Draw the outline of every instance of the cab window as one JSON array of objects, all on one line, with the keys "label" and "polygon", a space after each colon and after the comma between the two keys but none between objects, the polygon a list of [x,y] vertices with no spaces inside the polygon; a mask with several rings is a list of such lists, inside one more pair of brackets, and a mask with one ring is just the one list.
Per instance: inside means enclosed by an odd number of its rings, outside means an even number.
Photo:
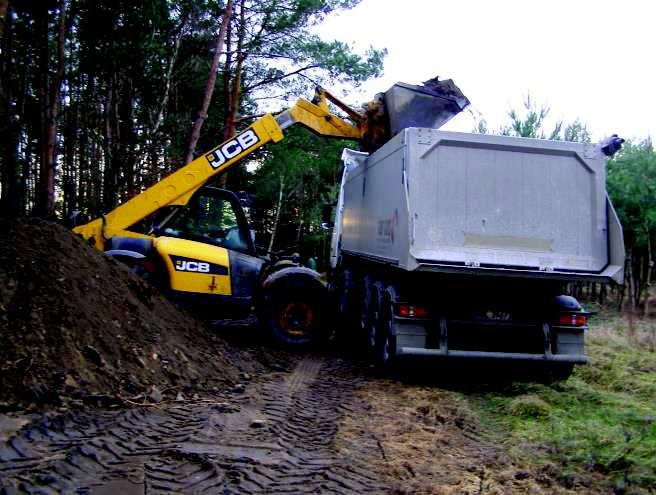
[{"label": "cab window", "polygon": [[162,227],[161,232],[165,235],[203,242],[239,251],[248,251],[248,243],[244,237],[244,229],[240,228],[239,219],[233,203],[227,198],[220,195],[206,194],[200,194],[192,198],[186,206],[180,208]]}]

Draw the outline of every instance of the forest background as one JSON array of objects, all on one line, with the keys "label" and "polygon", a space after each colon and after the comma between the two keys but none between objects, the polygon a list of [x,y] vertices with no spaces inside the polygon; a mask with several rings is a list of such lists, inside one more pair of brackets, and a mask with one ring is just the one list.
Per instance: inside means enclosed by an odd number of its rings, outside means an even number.
[{"label": "forest background", "polygon": [[[296,97],[311,97],[315,86],[349,88],[382,74],[386,50],[381,46],[358,54],[345,42],[320,38],[312,29],[331,13],[356,6],[360,0],[152,0],[99,2],[87,0],[0,1],[0,215],[15,217],[32,215],[64,221],[76,210],[91,218],[104,214],[253,122],[262,113],[261,106],[282,108]],[[216,179],[216,184],[240,193],[256,232],[256,243],[268,249],[300,252],[303,260],[313,257],[325,269],[330,233],[321,228],[323,206],[335,201],[340,174],[341,149],[355,143],[319,138],[302,129],[291,128],[282,142],[262,148],[246,165],[239,165]],[[608,192],[623,224],[627,254],[627,282],[611,292],[615,304],[647,312],[654,265],[652,252],[656,227],[656,153],[650,138],[628,144],[608,163]],[[558,122],[547,130],[545,120],[550,110],[527,97],[523,109],[508,111],[507,125],[490,130],[482,119],[473,132],[589,142],[591,138],[584,121]],[[571,288],[603,302],[610,300],[607,287],[591,284]]]}]

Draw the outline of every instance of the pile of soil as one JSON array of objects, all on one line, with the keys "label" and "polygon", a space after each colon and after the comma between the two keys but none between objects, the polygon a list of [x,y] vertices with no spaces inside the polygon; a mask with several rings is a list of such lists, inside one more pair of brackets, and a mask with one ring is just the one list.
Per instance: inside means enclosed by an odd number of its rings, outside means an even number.
[{"label": "pile of soil", "polygon": [[155,289],[117,262],[90,247],[81,239],[58,224],[34,219],[20,221],[0,219],[0,388],[0,407],[8,408],[36,403],[63,404],[73,397],[76,402],[98,398],[141,398],[145,401],[160,401],[165,393],[224,390],[240,380],[240,373],[252,372],[254,364],[244,353],[231,347],[198,322],[168,301]]}]

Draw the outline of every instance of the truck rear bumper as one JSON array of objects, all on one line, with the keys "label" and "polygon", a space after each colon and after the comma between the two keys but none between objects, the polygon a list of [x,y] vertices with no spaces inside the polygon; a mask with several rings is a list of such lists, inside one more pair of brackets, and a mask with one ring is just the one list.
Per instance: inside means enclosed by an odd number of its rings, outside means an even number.
[{"label": "truck rear bumper", "polygon": [[494,352],[474,351],[448,350],[412,347],[401,347],[397,349],[397,356],[422,356],[463,359],[478,359],[528,361],[557,362],[579,364],[587,364],[587,356],[578,354],[541,354],[519,353]]},{"label": "truck rear bumper", "polygon": [[587,327],[570,327],[535,321],[469,320],[448,319],[444,317],[433,320],[413,321],[408,318],[394,317],[394,328],[396,339],[396,355],[401,356],[427,356],[439,358],[519,361],[531,362],[583,364],[588,362],[585,354],[584,333]]}]

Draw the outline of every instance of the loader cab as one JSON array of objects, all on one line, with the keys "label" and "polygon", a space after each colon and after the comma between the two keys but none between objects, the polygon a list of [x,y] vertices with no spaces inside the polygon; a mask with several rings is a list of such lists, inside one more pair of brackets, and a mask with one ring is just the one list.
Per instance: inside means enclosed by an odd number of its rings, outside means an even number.
[{"label": "loader cab", "polygon": [[236,195],[228,190],[211,187],[204,187],[199,190],[189,201],[185,206],[178,207],[161,221],[153,230],[153,235],[172,237],[200,242],[255,256],[255,247],[246,216]]}]

